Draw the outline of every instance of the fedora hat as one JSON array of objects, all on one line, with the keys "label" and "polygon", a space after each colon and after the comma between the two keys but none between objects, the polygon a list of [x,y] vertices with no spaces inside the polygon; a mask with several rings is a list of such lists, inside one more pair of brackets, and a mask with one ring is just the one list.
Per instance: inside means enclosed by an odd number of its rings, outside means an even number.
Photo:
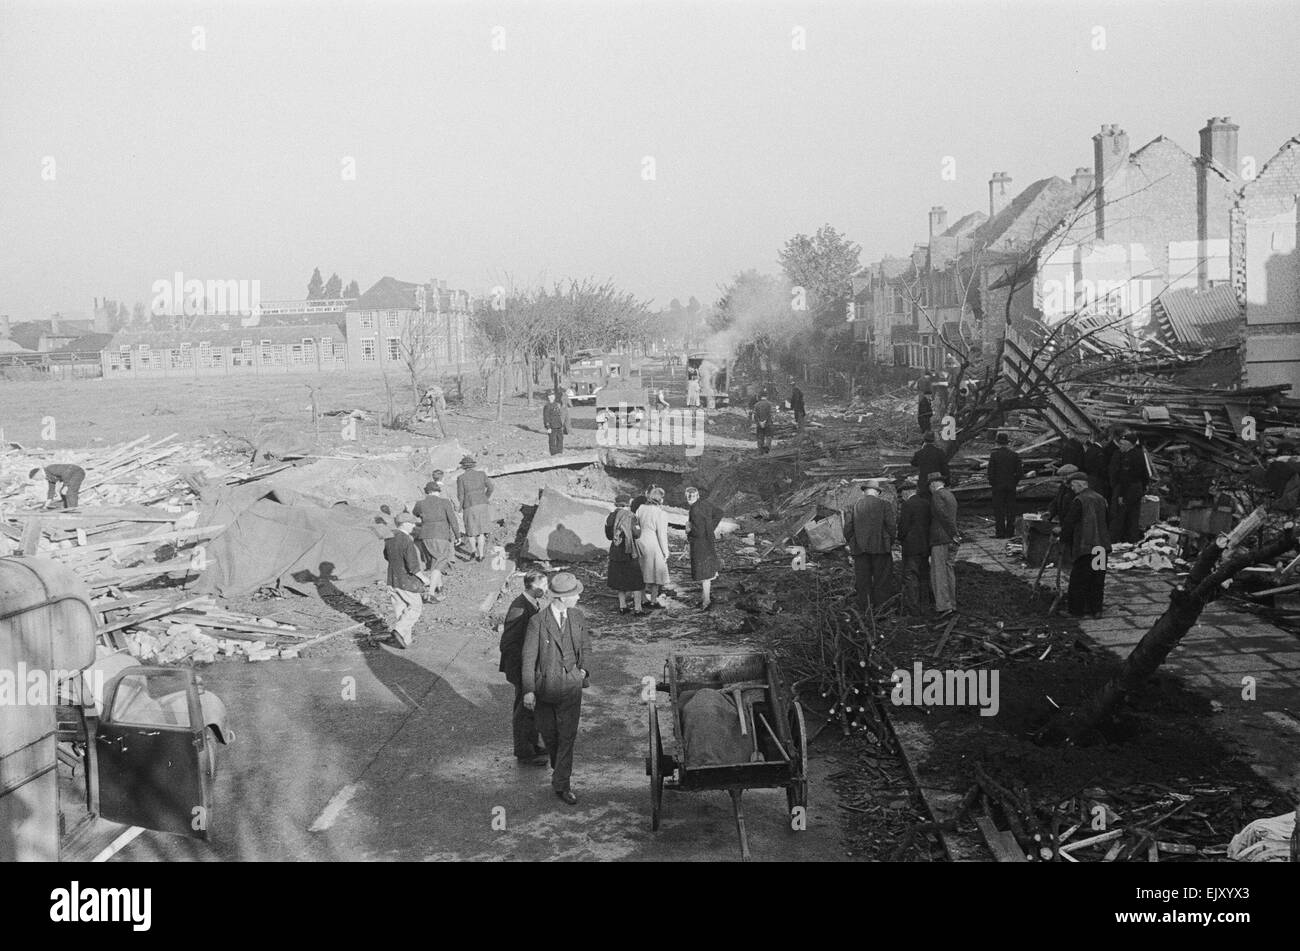
[{"label": "fedora hat", "polygon": [[582,583],[572,574],[568,572],[559,572],[549,578],[549,589],[552,594],[560,596],[579,594],[583,589]]},{"label": "fedora hat", "polygon": [[460,461],[460,466],[463,468],[469,468],[476,465],[476,460],[473,456],[465,455]]}]

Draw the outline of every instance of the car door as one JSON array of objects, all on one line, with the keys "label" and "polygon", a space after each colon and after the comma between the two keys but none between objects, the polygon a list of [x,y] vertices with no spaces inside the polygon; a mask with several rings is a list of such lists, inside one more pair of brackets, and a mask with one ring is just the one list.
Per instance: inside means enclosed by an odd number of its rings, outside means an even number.
[{"label": "car door", "polygon": [[107,687],[95,739],[99,784],[98,814],[108,820],[207,840],[211,813],[211,780],[204,765],[206,753],[205,743],[214,742],[205,725],[194,671],[184,668],[134,667],[122,671]]}]

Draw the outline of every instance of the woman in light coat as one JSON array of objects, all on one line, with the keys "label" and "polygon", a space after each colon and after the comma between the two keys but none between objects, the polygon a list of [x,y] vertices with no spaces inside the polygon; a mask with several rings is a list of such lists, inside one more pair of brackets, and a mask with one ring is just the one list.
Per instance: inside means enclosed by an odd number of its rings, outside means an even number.
[{"label": "woman in light coat", "polygon": [[663,608],[659,601],[660,588],[669,583],[668,558],[669,552],[667,516],[663,509],[664,491],[659,487],[654,487],[647,493],[646,500],[637,510],[637,517],[641,526],[641,533],[636,542],[639,552],[642,575],[646,588],[646,608]]}]

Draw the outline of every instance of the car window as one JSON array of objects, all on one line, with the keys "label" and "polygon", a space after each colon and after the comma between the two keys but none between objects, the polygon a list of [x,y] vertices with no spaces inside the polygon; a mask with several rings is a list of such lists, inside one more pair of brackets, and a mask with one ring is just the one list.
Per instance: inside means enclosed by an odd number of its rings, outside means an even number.
[{"label": "car window", "polygon": [[114,722],[155,726],[190,726],[186,675],[180,671],[166,671],[151,674],[135,673],[125,675],[120,681],[114,696],[110,720]]}]

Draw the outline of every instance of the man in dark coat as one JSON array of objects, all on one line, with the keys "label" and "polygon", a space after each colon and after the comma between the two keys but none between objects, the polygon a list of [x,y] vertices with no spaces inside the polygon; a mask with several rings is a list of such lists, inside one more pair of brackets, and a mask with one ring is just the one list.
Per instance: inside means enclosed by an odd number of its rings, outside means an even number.
[{"label": "man in dark coat", "polygon": [[1009,448],[1009,437],[1004,431],[996,436],[997,445],[990,455],[987,473],[992,492],[995,538],[1010,538],[1013,534],[1015,517],[1017,486],[1024,472],[1019,455]]},{"label": "man in dark coat", "polygon": [[1109,470],[1111,492],[1109,533],[1113,541],[1135,543],[1141,540],[1140,510],[1149,480],[1145,451],[1139,442],[1129,434],[1119,441],[1119,448],[1112,458]]},{"label": "man in dark coat", "polygon": [[45,507],[50,507],[56,497],[62,496],[62,507],[66,509],[77,507],[79,499],[79,491],[85,477],[85,470],[75,464],[53,463],[42,468],[32,469],[29,473],[29,479],[34,480],[43,473],[48,485]]},{"label": "man in dark coat", "polygon": [[919,394],[917,415],[919,428],[922,433],[930,432],[932,425],[933,410],[929,388]]},{"label": "man in dark coat", "polygon": [[1107,500],[1108,506],[1112,505],[1114,496],[1113,469],[1115,457],[1119,451],[1119,443],[1127,437],[1127,431],[1125,427],[1118,425],[1112,427],[1109,433],[1109,439],[1102,448],[1103,478],[1106,491],[1099,493]]},{"label": "man in dark coat", "polygon": [[902,613],[911,616],[920,616],[923,612],[924,591],[928,588],[929,567],[931,502],[927,486],[925,492],[917,491],[906,493],[900,508],[898,523],[898,538],[901,546],[902,564]]},{"label": "man in dark coat", "polygon": [[802,433],[804,430],[804,423],[806,415],[805,398],[801,389],[792,380],[791,387],[791,392],[789,400],[791,409],[795,418],[798,431]]},{"label": "man in dark coat", "polygon": [[1076,496],[1063,522],[1061,538],[1063,557],[1069,560],[1071,567],[1067,597],[1067,603],[1070,613],[1076,616],[1100,616],[1102,611],[1107,558],[1111,545],[1107,527],[1107,511],[1104,499],[1090,487],[1085,474],[1077,473],[1070,478]]},{"label": "man in dark coat", "polygon": [[553,598],[549,605],[531,618],[527,624],[521,666],[524,707],[535,711],[535,721],[544,741],[553,770],[551,788],[566,804],[575,805],[578,799],[570,790],[574,751],[581,713],[582,689],[588,681],[589,632],[585,615],[576,605],[583,586],[571,573],[559,572],[550,579],[550,590]]},{"label": "man in dark coat", "polygon": [[550,455],[562,454],[564,450],[564,437],[568,430],[568,423],[563,406],[558,402],[554,391],[549,391],[547,395],[548,402],[543,408],[543,425],[548,435]]},{"label": "man in dark coat", "polygon": [[545,574],[538,570],[530,570],[525,574],[523,591],[508,608],[499,645],[500,653],[499,669],[515,689],[512,717],[512,728],[514,755],[521,764],[540,765],[547,763],[546,752],[539,740],[539,732],[535,723],[533,710],[525,707],[523,703],[524,692],[522,686],[522,657],[526,631],[529,621],[543,608],[548,586]]},{"label": "man in dark coat", "polygon": [[685,497],[689,507],[687,535],[691,562],[692,580],[700,582],[702,587],[701,610],[708,611],[711,606],[711,582],[718,576],[720,565],[714,542],[715,534],[722,517],[722,512],[708,501],[701,499],[699,490],[693,486],[685,488]]},{"label": "man in dark coat", "polygon": [[405,650],[414,640],[414,627],[422,612],[422,596],[426,586],[419,576],[422,566],[418,550],[411,536],[416,517],[404,511],[397,516],[397,529],[384,543],[384,556],[388,564],[387,581],[395,619],[392,629],[395,643]]},{"label": "man in dark coat", "polygon": [[1104,498],[1108,497],[1109,493],[1107,448],[1101,441],[1095,433],[1090,433],[1084,447],[1084,463],[1080,468],[1088,476],[1090,484],[1094,490]]},{"label": "man in dark coat", "polygon": [[1083,472],[1085,468],[1085,460],[1084,431],[1080,429],[1068,433],[1062,440],[1060,447],[1060,458],[1059,465],[1072,465]]},{"label": "man in dark coat", "polygon": [[760,452],[765,454],[770,452],[772,440],[772,428],[774,408],[765,391],[761,393],[753,408],[753,416],[756,428],[757,445]]},{"label": "man in dark coat", "polygon": [[943,475],[945,482],[949,480],[949,464],[945,454],[936,444],[935,433],[931,430],[927,430],[923,435],[923,445],[914,455],[911,460],[911,465],[918,469],[918,487],[923,487],[927,485],[930,473],[937,471]]},{"label": "man in dark coat", "polygon": [[872,479],[862,484],[863,493],[846,516],[844,534],[854,561],[856,598],[858,607],[864,614],[878,609],[895,593],[891,554],[897,531],[897,518],[892,504],[881,496],[881,480]]},{"label": "man in dark coat", "polygon": [[1068,512],[1075,495],[1071,482],[1072,477],[1081,471],[1073,465],[1064,465],[1055,470],[1055,475],[1062,480],[1056,495],[1048,507],[1047,514],[1049,521],[1061,522]]},{"label": "man in dark coat", "polygon": [[451,502],[442,496],[439,479],[444,475],[441,471],[435,470],[433,479],[424,487],[426,495],[413,506],[412,513],[420,521],[415,536],[429,576],[428,584],[434,600],[442,600],[438,593],[442,586],[442,573],[455,558],[455,546],[461,534],[455,509]]}]

